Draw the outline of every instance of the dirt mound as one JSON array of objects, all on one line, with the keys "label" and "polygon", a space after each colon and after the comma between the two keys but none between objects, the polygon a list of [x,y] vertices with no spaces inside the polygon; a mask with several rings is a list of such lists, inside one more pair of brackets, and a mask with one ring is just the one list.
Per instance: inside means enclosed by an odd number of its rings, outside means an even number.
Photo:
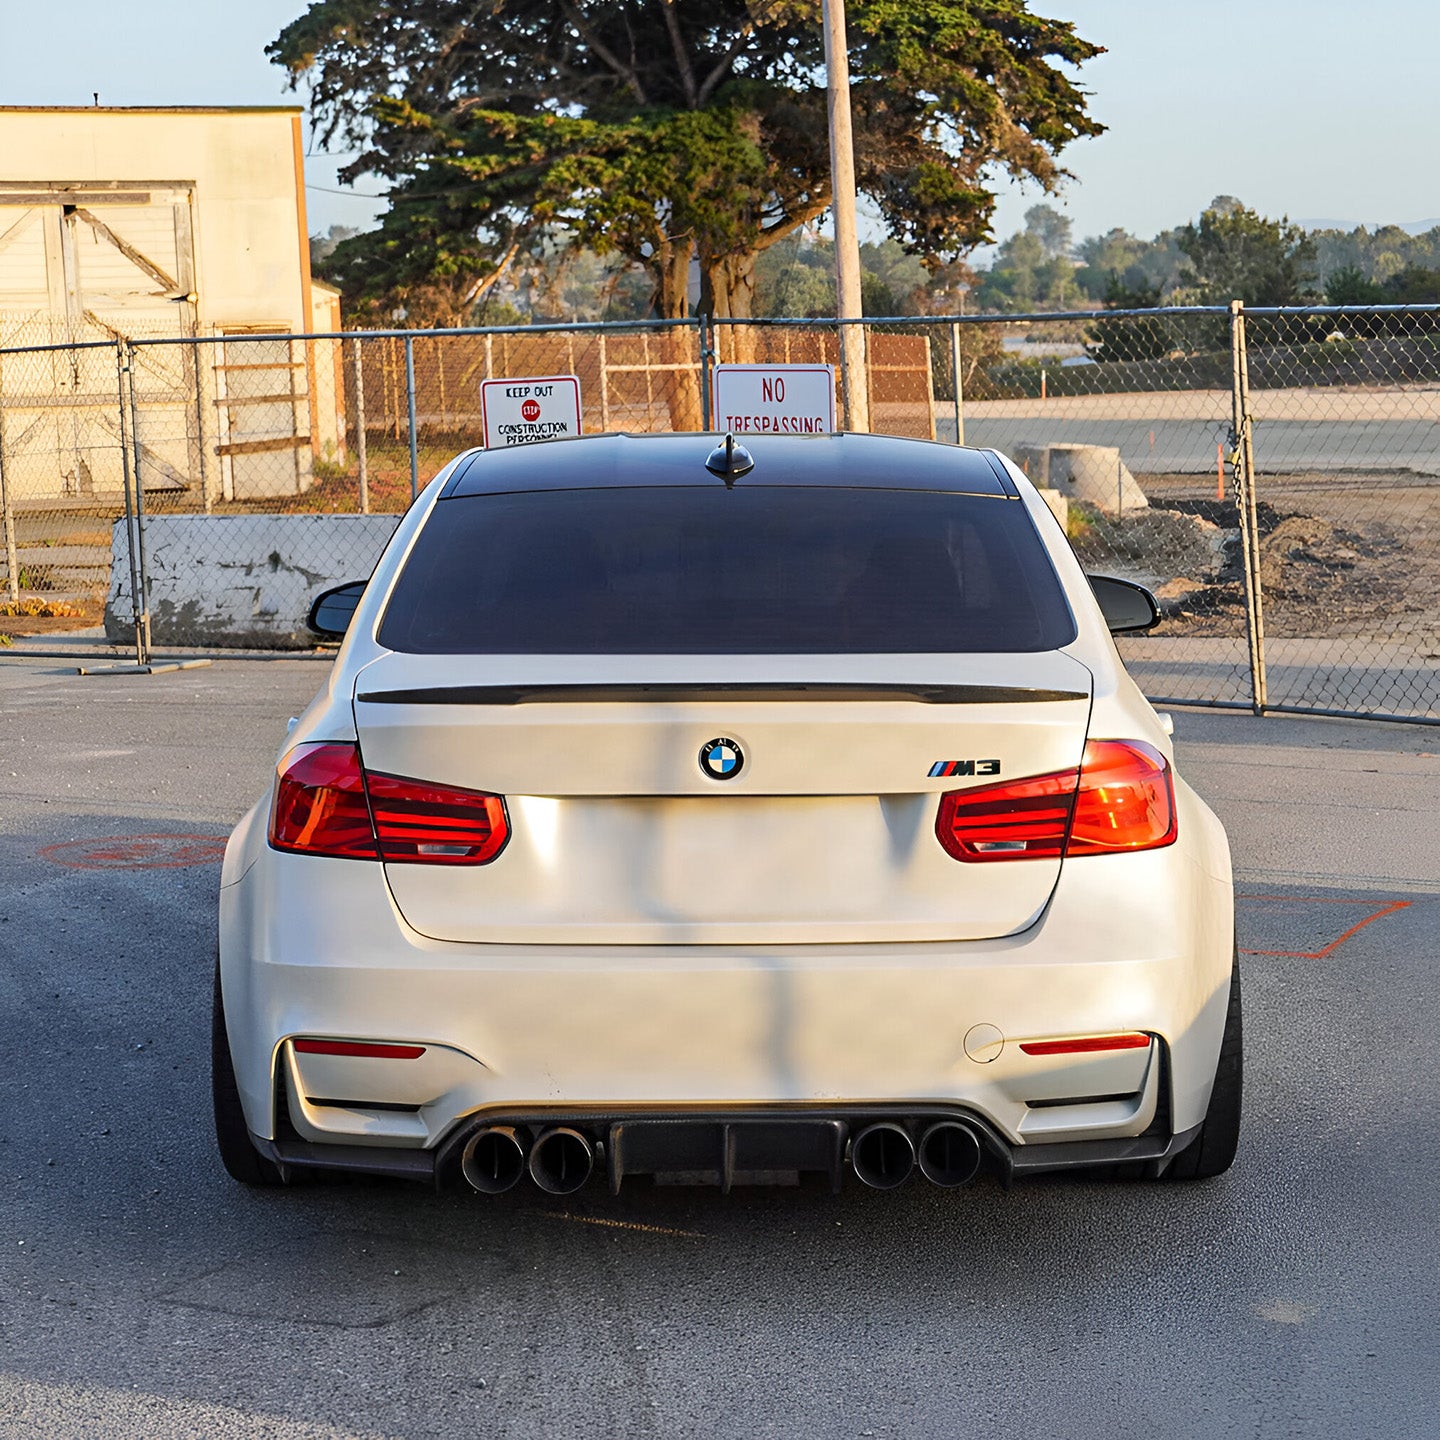
[{"label": "dirt mound", "polygon": [[[1131,578],[1155,590],[1174,584],[1176,577],[1192,577],[1192,587],[1220,579],[1228,565],[1232,536],[1208,518],[1177,510],[1155,507],[1121,518],[1100,513],[1088,506],[1072,504],[1070,534],[1073,546],[1088,570]],[[1238,546],[1238,530],[1232,542]]]},{"label": "dirt mound", "polygon": [[[1345,636],[1392,636],[1407,628],[1403,619],[1434,598],[1433,579],[1394,527],[1382,521],[1358,517],[1346,523],[1313,514],[1282,510],[1262,501],[1256,508],[1261,579],[1267,633],[1276,637]],[[1233,502],[1179,501],[1176,507],[1213,522],[1235,538],[1219,573],[1185,594],[1177,583],[1162,589],[1163,625],[1157,633],[1173,635],[1244,635],[1244,591],[1237,509]]]},{"label": "dirt mound", "polygon": [[1353,547],[1335,544],[1335,527],[1328,521],[1316,516],[1291,515],[1280,521],[1268,534],[1262,533],[1259,543],[1260,569],[1262,588],[1267,593],[1281,596],[1293,589],[1303,590],[1313,577],[1298,567],[1319,565],[1334,570],[1352,570],[1359,553]]}]

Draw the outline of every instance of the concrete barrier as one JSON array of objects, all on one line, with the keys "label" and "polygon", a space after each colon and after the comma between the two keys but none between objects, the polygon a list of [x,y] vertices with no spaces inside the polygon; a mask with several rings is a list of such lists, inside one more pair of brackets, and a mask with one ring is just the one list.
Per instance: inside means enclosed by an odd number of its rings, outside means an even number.
[{"label": "concrete barrier", "polygon": [[[346,581],[367,578],[401,518],[396,515],[222,515],[152,516],[144,520],[152,642],[157,645],[250,647],[271,649],[308,648],[317,640],[304,624],[312,601],[321,591]],[[122,644],[133,640],[128,533],[122,519],[113,527],[111,577],[105,612],[106,636]]]},{"label": "concrete barrier", "polygon": [[1016,445],[1012,458],[1042,490],[1053,489],[1069,500],[1088,504],[1108,515],[1118,516],[1149,508],[1149,501],[1122,458],[1118,447],[1077,444],[1030,444]]}]

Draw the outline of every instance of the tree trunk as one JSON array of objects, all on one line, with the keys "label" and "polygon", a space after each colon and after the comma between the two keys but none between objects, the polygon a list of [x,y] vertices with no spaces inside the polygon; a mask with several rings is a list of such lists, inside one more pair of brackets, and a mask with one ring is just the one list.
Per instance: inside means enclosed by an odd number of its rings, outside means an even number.
[{"label": "tree trunk", "polygon": [[694,243],[686,236],[678,239],[666,239],[657,249],[652,263],[658,280],[656,302],[659,319],[684,319],[689,313],[688,294],[690,265]]},{"label": "tree trunk", "polygon": [[[688,327],[666,327],[661,335],[659,348],[666,368],[658,372],[664,391],[670,429],[677,431],[697,431],[702,425],[698,344],[695,332]],[[665,242],[657,253],[656,266],[659,277],[657,300],[658,318],[670,320],[687,318],[689,312],[688,291],[693,243],[688,236],[681,239]]]},{"label": "tree trunk", "polygon": [[[718,320],[747,321],[753,318],[756,251],[726,253],[721,256],[701,255],[702,275],[701,311]],[[756,334],[751,326],[743,324],[717,326],[717,347],[727,363],[754,363],[756,354]]]}]

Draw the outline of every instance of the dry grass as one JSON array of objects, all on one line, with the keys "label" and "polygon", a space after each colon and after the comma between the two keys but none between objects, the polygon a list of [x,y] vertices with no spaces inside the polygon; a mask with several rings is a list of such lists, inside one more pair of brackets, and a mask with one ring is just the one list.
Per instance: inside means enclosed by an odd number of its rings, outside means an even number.
[{"label": "dry grass", "polygon": [[0,616],[6,617],[47,618],[57,617],[84,618],[89,613],[85,607],[64,602],[27,597],[16,601],[0,601]]}]

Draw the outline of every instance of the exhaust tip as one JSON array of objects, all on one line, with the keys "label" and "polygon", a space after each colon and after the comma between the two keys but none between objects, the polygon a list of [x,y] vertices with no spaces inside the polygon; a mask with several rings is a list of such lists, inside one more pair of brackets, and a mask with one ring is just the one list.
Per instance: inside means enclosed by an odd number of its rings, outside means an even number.
[{"label": "exhaust tip", "polygon": [[922,1174],[934,1184],[948,1188],[962,1186],[972,1181],[979,1170],[983,1154],[980,1139],[971,1127],[959,1121],[942,1121],[929,1126],[921,1140],[918,1155],[918,1161]]},{"label": "exhaust tip", "polygon": [[548,1193],[559,1195],[568,1194],[580,1189],[590,1177],[594,1163],[594,1152],[590,1142],[582,1133],[567,1127],[556,1127],[541,1133],[532,1148],[529,1159],[529,1171],[536,1184]]},{"label": "exhaust tip", "polygon": [[891,1122],[878,1122],[867,1127],[856,1136],[851,1147],[851,1163],[857,1177],[868,1186],[879,1189],[895,1188],[908,1179],[915,1165],[916,1154],[914,1144],[909,1134],[901,1125]]},{"label": "exhaust tip", "polygon": [[475,1191],[486,1194],[498,1194],[509,1190],[519,1181],[525,1170],[525,1153],[514,1128],[497,1126],[480,1129],[466,1142],[461,1155],[461,1170],[464,1178]]}]

